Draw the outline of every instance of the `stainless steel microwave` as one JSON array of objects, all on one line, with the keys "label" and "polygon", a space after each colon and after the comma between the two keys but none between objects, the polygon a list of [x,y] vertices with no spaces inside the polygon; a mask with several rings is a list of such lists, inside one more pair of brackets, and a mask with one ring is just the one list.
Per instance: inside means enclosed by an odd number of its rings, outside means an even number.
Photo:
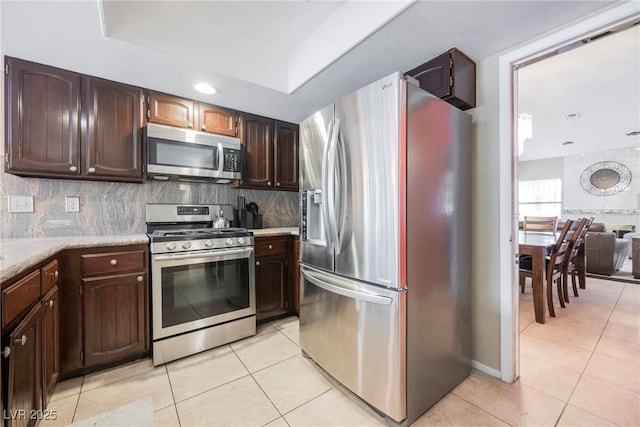
[{"label": "stainless steel microwave", "polygon": [[152,179],[165,180],[205,181],[221,183],[227,183],[241,178],[241,144],[239,138],[219,135],[151,123],[146,127],[147,159],[147,176]]}]

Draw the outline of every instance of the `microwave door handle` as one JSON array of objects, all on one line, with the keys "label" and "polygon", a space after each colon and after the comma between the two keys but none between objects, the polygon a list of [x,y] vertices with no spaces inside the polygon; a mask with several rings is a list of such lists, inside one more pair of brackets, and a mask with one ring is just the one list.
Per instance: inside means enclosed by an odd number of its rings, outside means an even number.
[{"label": "microwave door handle", "polygon": [[223,172],[224,170],[224,151],[223,146],[221,142],[217,143],[218,149],[218,157],[219,159],[218,164],[218,168],[217,172],[219,177]]}]

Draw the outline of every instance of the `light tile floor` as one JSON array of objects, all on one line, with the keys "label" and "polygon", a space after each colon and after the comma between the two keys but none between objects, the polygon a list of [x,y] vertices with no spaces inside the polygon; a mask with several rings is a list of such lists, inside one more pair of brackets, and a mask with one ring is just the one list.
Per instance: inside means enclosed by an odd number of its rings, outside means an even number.
[{"label": "light tile floor", "polygon": [[[152,395],[155,426],[364,426],[385,425],[385,420],[300,354],[297,318],[291,317],[260,326],[256,336],[155,368],[147,359],[59,384],[48,408],[57,412],[57,419],[40,425],[65,425]],[[588,278],[587,288],[564,309],[556,308],[557,318],[549,318],[544,326],[534,322],[530,286],[520,300],[521,379],[510,385],[476,371],[413,424],[417,426],[440,425],[512,425],[563,426],[640,425],[640,286]]]}]

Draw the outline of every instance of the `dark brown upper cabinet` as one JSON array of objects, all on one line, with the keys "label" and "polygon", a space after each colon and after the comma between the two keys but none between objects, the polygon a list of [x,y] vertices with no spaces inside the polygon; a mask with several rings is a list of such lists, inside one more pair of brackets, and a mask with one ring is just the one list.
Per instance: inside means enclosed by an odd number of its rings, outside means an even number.
[{"label": "dark brown upper cabinet", "polygon": [[274,185],[273,178],[273,154],[274,150],[273,141],[273,131],[274,121],[268,118],[247,114],[241,115],[241,140],[243,145],[242,178],[240,181],[240,187],[245,188],[273,189]]},{"label": "dark brown upper cabinet", "polygon": [[67,176],[80,175],[80,103],[81,75],[71,72],[5,56],[6,121],[5,171],[19,175],[48,176],[61,174]]},{"label": "dark brown upper cabinet", "polygon": [[476,63],[455,47],[446,52],[405,73],[407,75],[417,79],[421,88],[463,110],[476,107]]},{"label": "dark brown upper cabinet", "polygon": [[298,167],[299,126],[294,124],[276,121],[275,123],[274,154],[275,163],[274,170],[275,175],[274,178],[275,184],[278,189],[287,190],[298,191],[299,187],[298,182],[298,176],[299,172]]},{"label": "dark brown upper cabinet", "polygon": [[145,124],[144,111],[144,95],[142,89],[95,78],[83,77],[83,112],[86,116],[86,132],[83,136],[84,145],[83,158],[83,173],[92,177],[127,181],[136,180],[143,182],[143,145],[142,130]]},{"label": "dark brown upper cabinet", "polygon": [[157,92],[149,92],[149,121],[155,123],[162,124],[170,126],[186,128],[194,128],[197,124],[195,114],[197,113],[194,101],[181,98],[170,95]]},{"label": "dark brown upper cabinet", "polygon": [[241,114],[241,139],[243,146],[243,156],[242,177],[238,186],[243,188],[289,190],[298,191],[298,125],[276,121],[264,117],[247,114]]},{"label": "dark brown upper cabinet", "polygon": [[27,61],[5,57],[7,124],[5,172],[23,176],[111,181],[144,182],[142,128],[144,124],[144,97],[141,89],[91,77]]},{"label": "dark brown upper cabinet", "polygon": [[233,137],[237,136],[238,131],[237,127],[238,123],[238,115],[235,111],[215,106],[202,103],[198,103],[198,128],[200,131],[224,135]]},{"label": "dark brown upper cabinet", "polygon": [[232,110],[216,106],[157,92],[149,92],[149,121],[155,123],[184,128],[192,128],[204,132],[219,134],[229,136],[237,136],[237,129],[238,113]]}]

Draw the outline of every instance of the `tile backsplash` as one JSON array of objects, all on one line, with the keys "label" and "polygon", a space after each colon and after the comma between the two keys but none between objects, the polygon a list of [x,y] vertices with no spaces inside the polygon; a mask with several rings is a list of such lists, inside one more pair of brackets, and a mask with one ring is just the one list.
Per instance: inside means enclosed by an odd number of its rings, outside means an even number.
[{"label": "tile backsplash", "polygon": [[[73,235],[94,235],[139,234],[145,232],[145,204],[150,203],[184,203],[203,204],[216,203],[236,205],[238,196],[244,195],[247,203],[254,201],[259,207],[264,227],[299,226],[299,204],[298,193],[293,192],[233,189],[229,185],[183,182],[170,182],[150,181],[144,184],[119,183],[30,178],[24,178],[0,172],[0,210],[2,218],[1,238],[43,237]],[[34,213],[9,213],[7,207],[8,195],[30,195],[34,197]],[[65,213],[65,196],[76,196],[80,198],[80,213]]]}]

